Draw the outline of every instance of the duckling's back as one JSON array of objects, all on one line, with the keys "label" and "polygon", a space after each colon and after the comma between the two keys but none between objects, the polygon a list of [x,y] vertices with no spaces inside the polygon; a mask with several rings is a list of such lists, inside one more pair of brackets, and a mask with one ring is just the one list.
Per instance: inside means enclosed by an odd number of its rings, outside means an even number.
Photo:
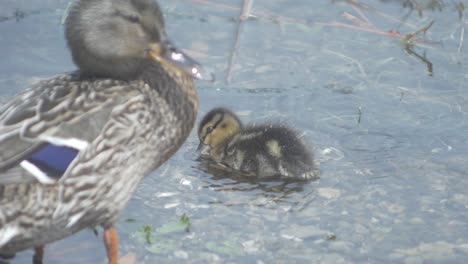
[{"label": "duckling's back", "polygon": [[256,175],[260,178],[279,176],[284,179],[309,180],[318,177],[318,172],[313,161],[313,156],[310,150],[294,130],[282,125],[264,125],[260,126],[251,126],[244,129],[238,134],[233,137],[227,147],[225,161],[226,165],[242,171],[245,173]]}]

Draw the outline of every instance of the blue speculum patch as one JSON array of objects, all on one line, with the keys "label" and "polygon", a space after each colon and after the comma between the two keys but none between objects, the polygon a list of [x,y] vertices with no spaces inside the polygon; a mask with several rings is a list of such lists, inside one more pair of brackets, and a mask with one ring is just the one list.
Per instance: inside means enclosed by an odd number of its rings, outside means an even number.
[{"label": "blue speculum patch", "polygon": [[69,147],[53,145],[54,144],[45,144],[35,151],[27,160],[28,161],[33,164],[50,177],[57,179],[61,177],[78,154],[78,150]]}]

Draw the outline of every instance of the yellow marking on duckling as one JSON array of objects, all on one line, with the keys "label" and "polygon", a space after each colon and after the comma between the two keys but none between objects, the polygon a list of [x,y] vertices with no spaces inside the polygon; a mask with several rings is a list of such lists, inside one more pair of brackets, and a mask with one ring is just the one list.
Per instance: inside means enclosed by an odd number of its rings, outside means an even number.
[{"label": "yellow marking on duckling", "polygon": [[245,157],[245,152],[240,150],[237,150],[236,155],[237,165],[238,163],[240,167],[240,164],[242,164]]},{"label": "yellow marking on duckling", "polygon": [[[215,146],[219,144],[226,143],[225,140],[235,134],[239,131],[240,127],[235,120],[228,116],[227,117],[220,114],[216,114],[211,121],[207,122],[203,130],[203,134],[206,135],[205,143],[207,143],[206,141],[209,140],[211,146]],[[211,126],[216,126],[211,133],[207,133],[207,128]]]},{"label": "yellow marking on duckling", "polygon": [[276,140],[270,140],[266,142],[266,145],[268,149],[269,154],[273,156],[273,157],[280,158],[282,154],[281,155],[281,150],[282,150],[280,145],[278,141]]},{"label": "yellow marking on duckling", "polygon": [[232,116],[230,115],[225,115],[224,118],[223,122],[220,125],[223,130],[226,130],[226,133],[230,136],[236,133],[240,130],[240,125],[238,121]]}]

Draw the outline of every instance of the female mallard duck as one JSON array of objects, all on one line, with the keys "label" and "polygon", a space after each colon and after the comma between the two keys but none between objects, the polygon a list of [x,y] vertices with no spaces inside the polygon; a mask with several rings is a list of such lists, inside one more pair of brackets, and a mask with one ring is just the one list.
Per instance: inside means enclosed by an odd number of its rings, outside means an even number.
[{"label": "female mallard duck", "polygon": [[197,98],[193,78],[208,79],[200,66],[171,44],[166,35],[163,18],[159,6],[152,0],[78,0],[69,12],[66,24],[66,37],[74,62],[80,68],[77,72],[61,75],[41,82],[12,99],[0,112],[0,255],[11,256],[17,252],[32,247],[36,248],[36,261],[41,262],[43,245],[65,237],[87,227],[102,225],[109,263],[117,263],[117,238],[114,226],[119,214],[142,178],[166,161],[182,144],[193,127],[197,109]]},{"label": "female mallard duck", "polygon": [[199,149],[202,157],[206,157],[216,162],[224,165],[235,170],[238,170],[250,176],[255,176],[262,178],[277,176],[283,179],[308,180],[318,177],[318,171],[315,166],[312,154],[301,139],[300,139],[295,131],[283,125],[267,124],[269,125],[255,125],[244,127],[238,117],[232,112],[224,108],[215,108],[208,113],[202,120],[199,125],[198,134],[200,141]]}]

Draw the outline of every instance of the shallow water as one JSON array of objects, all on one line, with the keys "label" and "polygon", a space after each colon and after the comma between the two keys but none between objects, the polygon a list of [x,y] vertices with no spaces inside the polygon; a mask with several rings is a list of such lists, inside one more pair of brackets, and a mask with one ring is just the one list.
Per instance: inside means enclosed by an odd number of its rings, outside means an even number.
[{"label": "shallow water", "polygon": [[[377,10],[379,14],[359,9],[373,25],[373,33],[342,26],[322,24],[334,22],[356,26],[344,13],[360,18],[358,10],[343,2],[297,0],[255,1],[252,12],[258,16],[244,23],[231,81],[228,85],[225,80],[236,32],[238,16],[242,1],[215,0],[210,1],[176,0],[161,1],[166,17],[168,33],[176,43],[215,71],[218,81],[213,84],[198,82],[201,116],[215,106],[228,106],[247,122],[277,121],[286,123],[304,132],[305,139],[312,145],[321,170],[321,180],[308,183],[251,182],[210,175],[199,168],[195,152],[198,141],[194,132],[172,159],[143,181],[124,212],[118,225],[120,236],[120,255],[125,258],[124,263],[172,263],[178,261],[197,263],[371,263],[394,262],[417,263],[464,263],[468,255],[468,135],[468,65],[466,40],[459,49],[462,28],[468,28],[467,19],[461,20],[452,0],[440,9],[424,10],[422,16],[401,5],[401,1],[360,1]],[[4,101],[37,79],[74,69],[64,41],[61,20],[68,3],[64,0],[23,1],[3,0],[0,12],[0,101]],[[101,239],[86,231],[47,246],[45,263],[104,263],[106,258]],[[432,75],[424,60],[406,51],[400,40],[380,34],[394,30],[406,35],[433,22],[425,37],[437,43],[420,43],[413,48],[414,52],[432,63]],[[12,263],[30,263],[32,251],[17,254]],[[184,213],[191,225],[179,220]]]}]

